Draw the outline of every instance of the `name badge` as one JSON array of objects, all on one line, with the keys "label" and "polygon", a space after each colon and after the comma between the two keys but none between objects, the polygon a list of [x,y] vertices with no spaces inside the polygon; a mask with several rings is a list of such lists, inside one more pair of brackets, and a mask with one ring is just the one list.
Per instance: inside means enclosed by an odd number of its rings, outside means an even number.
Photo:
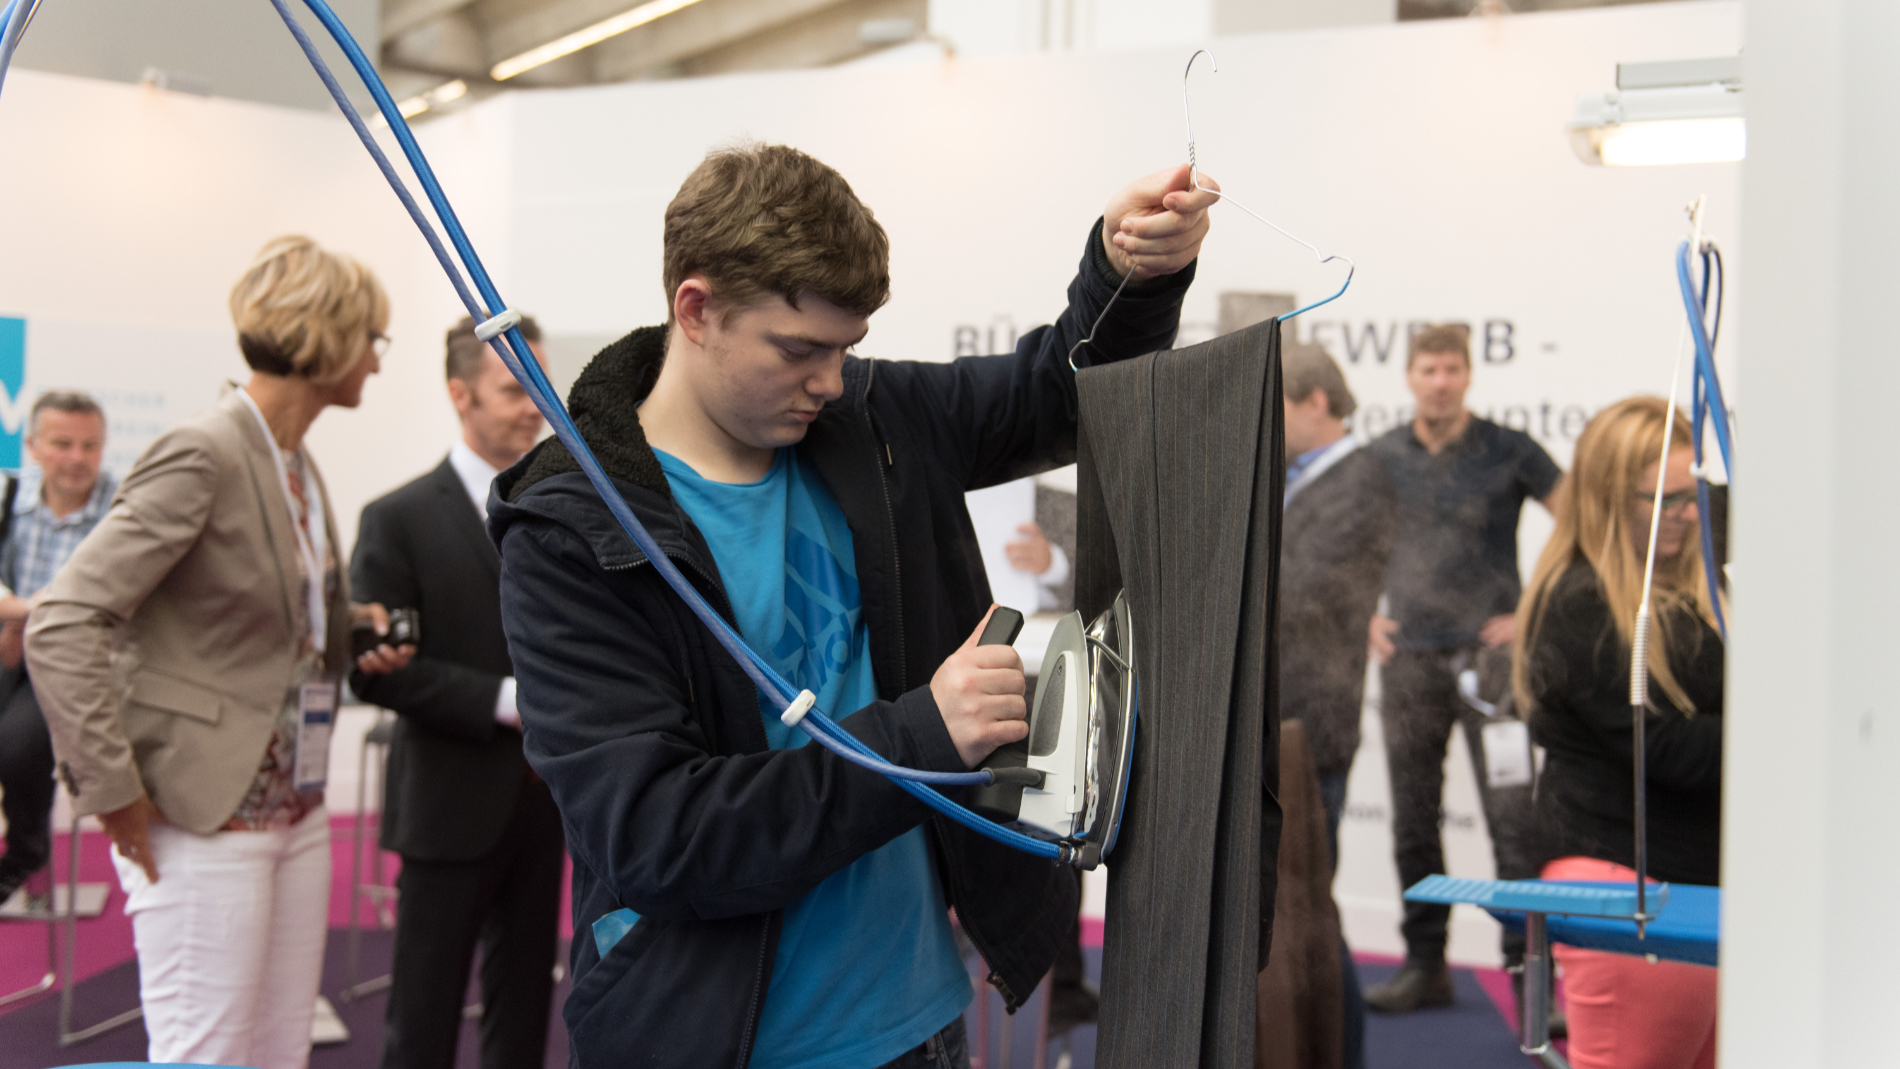
[{"label": "name badge", "polygon": [[337,685],[326,683],[305,683],[300,690],[299,727],[295,757],[294,786],[299,790],[321,789],[326,785],[329,754],[337,703]]},{"label": "name badge", "polygon": [[1522,787],[1532,783],[1532,760],[1527,727],[1524,722],[1513,718],[1486,722],[1482,729],[1482,747],[1484,752],[1488,785],[1493,788]]}]

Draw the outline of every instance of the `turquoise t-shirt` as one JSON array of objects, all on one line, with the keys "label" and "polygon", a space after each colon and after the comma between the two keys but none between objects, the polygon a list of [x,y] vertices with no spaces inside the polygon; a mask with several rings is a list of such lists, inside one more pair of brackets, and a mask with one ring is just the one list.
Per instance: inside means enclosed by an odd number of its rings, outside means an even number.
[{"label": "turquoise t-shirt", "polygon": [[[920,1044],[958,1017],[974,996],[948,923],[947,910],[922,827],[915,828],[839,871],[787,909],[751,1063],[752,1069],[874,1069]],[[824,712],[839,720],[877,700],[849,525],[821,478],[801,466],[793,449],[779,449],[770,473],[756,484],[725,484],[704,479],[681,460],[656,450],[676,499],[708,540],[743,638],[796,687],[812,690]],[[761,717],[772,749],[805,745],[810,741],[802,730],[785,726],[761,701]],[[596,939],[626,933],[633,919],[623,912],[596,925]]]}]

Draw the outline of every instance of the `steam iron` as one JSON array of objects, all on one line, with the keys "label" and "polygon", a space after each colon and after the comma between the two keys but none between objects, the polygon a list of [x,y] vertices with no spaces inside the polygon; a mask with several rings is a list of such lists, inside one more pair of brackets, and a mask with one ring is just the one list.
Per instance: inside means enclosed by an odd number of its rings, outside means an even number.
[{"label": "steam iron", "polygon": [[1125,593],[1118,594],[1112,606],[1086,626],[1077,611],[1061,617],[1047,647],[1028,719],[1029,733],[1026,740],[997,749],[982,767],[994,769],[1026,767],[1040,773],[1040,786],[999,783],[974,789],[972,807],[985,816],[1030,835],[1075,845],[1077,868],[1092,869],[1112,852],[1118,835],[1131,768],[1139,696],[1135,668],[1134,635]]}]

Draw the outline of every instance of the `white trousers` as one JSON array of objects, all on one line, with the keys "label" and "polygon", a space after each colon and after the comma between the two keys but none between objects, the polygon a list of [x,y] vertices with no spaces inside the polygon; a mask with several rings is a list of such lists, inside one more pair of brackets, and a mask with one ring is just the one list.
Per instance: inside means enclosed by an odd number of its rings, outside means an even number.
[{"label": "white trousers", "polygon": [[292,828],[279,831],[217,833],[203,837],[162,823],[151,826],[150,841],[160,878],[154,885],[138,866],[112,852],[120,884],[128,895],[125,912],[133,921],[149,1060],[155,1063],[193,1063],[273,1069],[305,1069],[309,1060],[312,1019],[324,958],[331,870],[328,810],[320,806]]}]

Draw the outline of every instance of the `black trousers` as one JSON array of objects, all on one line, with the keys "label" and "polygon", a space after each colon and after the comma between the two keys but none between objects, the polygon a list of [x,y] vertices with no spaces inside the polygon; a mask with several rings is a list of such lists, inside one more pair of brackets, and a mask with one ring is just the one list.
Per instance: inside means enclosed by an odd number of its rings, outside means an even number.
[{"label": "black trousers", "polygon": [[509,825],[493,852],[475,862],[449,863],[405,858],[401,873],[392,985],[387,1008],[383,1069],[451,1069],[454,1063],[473,951],[481,945],[481,1069],[540,1069],[544,1065],[558,940],[558,910],[566,847],[559,816],[546,785],[538,781],[522,785]]},{"label": "black trousers", "polygon": [[7,822],[5,865],[30,874],[45,865],[50,855],[49,820],[55,798],[54,757],[48,729],[24,666],[0,671],[0,791],[5,792],[0,804]]},{"label": "black trousers", "polygon": [[[1458,696],[1454,668],[1460,657],[1473,658],[1484,680],[1483,693],[1502,693],[1511,666],[1508,650],[1454,650],[1398,651],[1382,669],[1381,716],[1390,782],[1395,859],[1402,889],[1445,870],[1441,836],[1444,763],[1453,724],[1463,726],[1491,839],[1498,879],[1534,878],[1538,874],[1531,786],[1492,789],[1488,783],[1481,736],[1485,717]],[[1448,934],[1449,906],[1405,902],[1401,928],[1410,961],[1430,965],[1443,961]],[[1523,934],[1506,930],[1501,941],[1508,965],[1522,960]]]}]

